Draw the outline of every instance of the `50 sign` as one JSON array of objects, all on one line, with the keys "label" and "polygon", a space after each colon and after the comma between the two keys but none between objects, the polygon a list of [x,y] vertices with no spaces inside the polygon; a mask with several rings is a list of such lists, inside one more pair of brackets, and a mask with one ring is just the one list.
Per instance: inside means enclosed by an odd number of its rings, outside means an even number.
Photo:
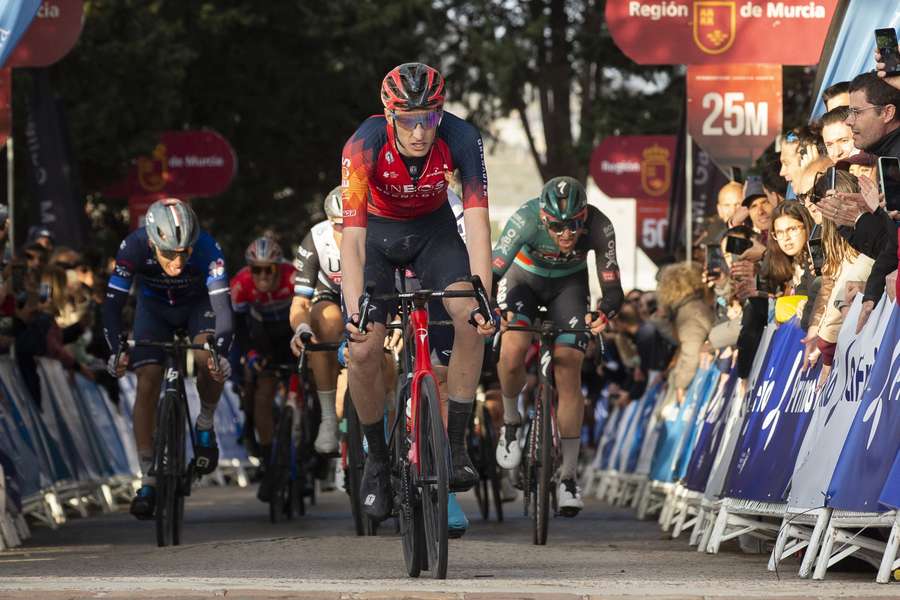
[{"label": "50 sign", "polygon": [[724,171],[735,165],[747,169],[766,150],[782,127],[782,86],[781,65],[708,65],[688,67],[687,82],[688,108],[688,128],[695,140]]},{"label": "50 sign", "polygon": [[636,228],[639,246],[652,258],[659,257],[664,254],[667,236],[669,199],[643,198],[636,198]]}]

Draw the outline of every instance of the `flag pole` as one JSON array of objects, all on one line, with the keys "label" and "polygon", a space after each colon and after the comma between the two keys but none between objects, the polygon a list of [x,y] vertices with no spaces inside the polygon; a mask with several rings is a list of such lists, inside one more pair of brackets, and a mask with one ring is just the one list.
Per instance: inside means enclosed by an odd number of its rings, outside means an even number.
[{"label": "flag pole", "polygon": [[685,243],[686,261],[690,264],[692,261],[692,251],[693,219],[692,212],[693,172],[692,139],[690,134],[686,132],[685,145],[685,198],[686,202],[685,215],[685,230],[686,236]]}]

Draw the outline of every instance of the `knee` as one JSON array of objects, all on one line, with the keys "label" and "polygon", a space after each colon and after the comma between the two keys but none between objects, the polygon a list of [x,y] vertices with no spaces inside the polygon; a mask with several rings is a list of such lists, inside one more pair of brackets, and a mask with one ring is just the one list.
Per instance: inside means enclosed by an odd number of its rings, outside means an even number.
[{"label": "knee", "polygon": [[383,352],[381,342],[371,337],[363,342],[349,343],[350,364],[352,370],[374,371],[380,366]]},{"label": "knee", "polygon": [[321,302],[314,305],[311,317],[314,330],[323,341],[329,341],[336,340],[342,335],[344,327],[343,318],[341,311],[335,304],[328,302]]},{"label": "knee", "polygon": [[148,390],[156,386],[160,383],[162,376],[162,367],[158,365],[146,365],[136,369],[137,385],[143,390]]}]

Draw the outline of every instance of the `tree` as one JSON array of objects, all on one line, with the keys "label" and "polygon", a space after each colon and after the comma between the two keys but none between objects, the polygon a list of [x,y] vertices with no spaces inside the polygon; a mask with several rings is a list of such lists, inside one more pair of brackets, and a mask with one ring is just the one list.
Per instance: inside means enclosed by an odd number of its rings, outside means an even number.
[{"label": "tree", "polygon": [[[437,8],[450,16],[442,47],[443,66],[455,98],[464,98],[472,112],[472,117],[484,127],[499,115],[517,114],[526,134],[531,151],[543,180],[564,173],[585,180],[591,151],[603,136],[639,133],[676,134],[683,103],[683,68],[672,66],[638,66],[626,57],[614,44],[603,19],[604,0],[436,0]],[[533,101],[540,106],[540,123],[536,124],[528,117],[528,107]]]}]

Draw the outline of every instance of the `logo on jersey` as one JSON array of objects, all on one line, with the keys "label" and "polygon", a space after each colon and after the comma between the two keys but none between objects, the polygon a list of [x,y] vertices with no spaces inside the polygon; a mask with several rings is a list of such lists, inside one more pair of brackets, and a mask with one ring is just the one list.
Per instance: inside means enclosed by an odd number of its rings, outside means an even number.
[{"label": "logo on jersey", "polygon": [[121,265],[117,264],[115,267],[115,273],[120,276],[123,277],[129,277],[130,275],[129,270],[125,267]]},{"label": "logo on jersey", "polygon": [[493,261],[493,266],[498,269],[502,269],[506,266],[506,262],[503,258],[498,256]]},{"label": "logo on jersey", "polygon": [[381,175],[385,178],[396,178],[400,176],[397,172],[389,171],[384,171]]},{"label": "logo on jersey", "polygon": [[208,269],[209,275],[212,278],[219,278],[224,276],[225,272],[225,267],[224,260],[221,258],[217,259],[217,260],[210,262]]},{"label": "logo on jersey", "polygon": [[613,282],[617,281],[617,277],[615,272],[611,271],[604,271],[601,273],[601,277],[604,282]]},{"label": "logo on jersey", "polygon": [[392,164],[395,160],[393,155],[391,151],[387,151],[385,154],[385,158],[388,164]]},{"label": "logo on jersey", "polygon": [[308,250],[307,250],[302,246],[298,246],[297,253],[300,256],[306,259],[310,258],[312,255],[312,251]]}]

